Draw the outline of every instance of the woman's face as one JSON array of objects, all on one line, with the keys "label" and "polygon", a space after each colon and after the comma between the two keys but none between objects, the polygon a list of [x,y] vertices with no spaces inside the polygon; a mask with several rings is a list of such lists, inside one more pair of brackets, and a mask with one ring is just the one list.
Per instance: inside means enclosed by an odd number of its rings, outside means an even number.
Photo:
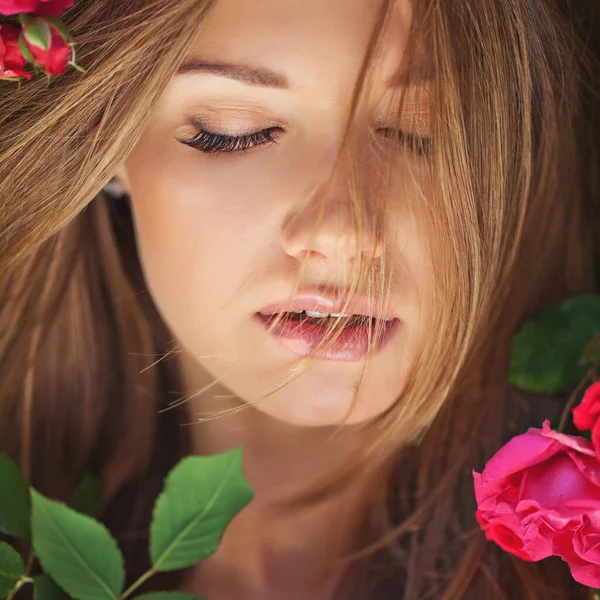
[{"label": "woman's face", "polygon": [[[310,345],[305,340],[281,341],[269,334],[256,314],[291,295],[302,258],[308,260],[300,293],[323,289],[325,301],[335,290],[343,296],[348,283],[344,277],[354,262],[354,230],[344,217],[350,199],[345,173],[335,177],[322,219],[309,248],[318,202],[306,203],[307,191],[325,185],[334,164],[350,106],[353,89],[377,16],[373,0],[219,0],[207,19],[185,63],[190,68],[172,78],[140,140],[121,171],[121,178],[131,196],[138,248],[149,291],[180,347],[180,358],[191,393],[218,378],[226,390],[248,403],[279,386]],[[419,157],[408,150],[397,158],[386,220],[386,244],[367,256],[370,261],[384,261],[393,278],[388,307],[397,320],[393,335],[371,360],[350,424],[378,416],[398,399],[421,345],[430,281],[419,225],[419,205],[424,203],[408,167],[418,167]],[[360,350],[348,346],[348,352],[318,359],[298,378],[257,405],[258,409],[288,423],[307,426],[334,425],[348,410],[364,362]],[[410,19],[410,4],[399,0],[384,38],[365,106],[364,149],[376,148],[399,140],[384,134],[386,127],[395,127],[390,108],[401,60]],[[204,139],[204,143],[236,150],[207,153],[184,143],[203,130],[232,138],[267,131],[250,137],[246,142]],[[428,135],[426,106],[408,103],[406,122],[411,134]],[[318,306],[304,295],[305,309]],[[374,170],[374,161],[364,160],[364,168]]]}]

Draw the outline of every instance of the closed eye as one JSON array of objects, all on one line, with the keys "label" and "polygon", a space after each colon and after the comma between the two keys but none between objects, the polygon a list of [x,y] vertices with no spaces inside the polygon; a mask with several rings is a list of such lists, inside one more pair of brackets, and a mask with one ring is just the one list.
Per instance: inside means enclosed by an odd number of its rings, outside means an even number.
[{"label": "closed eye", "polygon": [[378,131],[383,137],[392,139],[396,138],[400,147],[415,153],[420,156],[425,156],[429,154],[431,150],[431,138],[414,134],[406,131],[389,128],[379,128]]},{"label": "closed eye", "polygon": [[[277,139],[282,132],[282,127],[272,127],[263,130],[238,136],[217,133],[202,129],[190,139],[177,139],[181,143],[207,154],[229,153],[248,150],[253,147],[260,146],[271,143],[277,143]],[[397,138],[398,144],[403,148],[422,156],[429,154],[431,145],[431,141],[429,137],[420,136],[407,132],[390,128],[378,128],[377,132],[384,137],[390,139]]]},{"label": "closed eye", "polygon": [[177,140],[206,154],[224,153],[242,151],[246,151],[252,147],[259,146],[269,143],[276,143],[276,139],[281,128],[279,127],[273,127],[259,131],[239,136],[235,136],[215,133],[202,129],[193,137],[187,140]]}]

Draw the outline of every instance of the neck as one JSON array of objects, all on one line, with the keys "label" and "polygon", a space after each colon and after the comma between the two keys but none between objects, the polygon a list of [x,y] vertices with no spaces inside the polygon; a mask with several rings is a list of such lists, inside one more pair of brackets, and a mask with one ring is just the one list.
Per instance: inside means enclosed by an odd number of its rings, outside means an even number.
[{"label": "neck", "polygon": [[[217,453],[242,445],[244,473],[255,493],[255,498],[230,524],[212,565],[213,573],[218,571],[213,563],[221,561],[230,570],[233,562],[253,582],[261,582],[260,586],[274,585],[274,581],[288,589],[296,581],[306,581],[326,563],[355,549],[359,513],[365,496],[362,484],[353,484],[339,494],[302,510],[282,516],[274,510],[275,502],[306,490],[314,481],[332,471],[360,444],[365,442],[365,433],[351,426],[338,429],[334,427],[306,428],[294,426],[277,420],[235,397],[224,387],[215,384],[208,392],[190,399],[187,404],[190,427],[191,453],[205,455]],[[181,358],[181,370],[186,394],[190,396],[214,380],[189,358]],[[204,421],[198,421],[199,412],[205,417],[229,410],[228,414]]]}]

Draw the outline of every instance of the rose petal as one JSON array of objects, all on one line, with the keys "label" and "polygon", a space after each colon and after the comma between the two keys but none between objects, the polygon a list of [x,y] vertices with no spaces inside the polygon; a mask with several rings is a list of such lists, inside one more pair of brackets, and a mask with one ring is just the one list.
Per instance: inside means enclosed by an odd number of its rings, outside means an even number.
[{"label": "rose petal", "polygon": [[[529,555],[523,548],[523,544],[518,534],[510,526],[510,521],[488,521],[483,511],[477,511],[476,517],[488,540],[493,541],[498,544],[501,548],[516,555],[521,558],[528,561],[532,560]],[[518,529],[518,520],[514,520],[513,525]]]},{"label": "rose petal", "polygon": [[546,460],[562,450],[561,444],[550,438],[542,435],[541,429],[530,428],[528,432],[517,436],[508,441],[487,463],[481,475],[482,485],[500,485],[494,482],[502,481],[507,477]]},{"label": "rose petal", "polygon": [[73,6],[74,0],[0,0],[0,14],[7,15],[14,15],[20,13],[25,13],[34,14],[37,16],[44,16],[59,17],[64,11],[64,10]]},{"label": "rose petal", "polygon": [[588,440],[579,436],[572,436],[561,433],[551,429],[549,425],[549,421],[545,420],[543,425],[542,434],[545,438],[553,439],[559,442],[564,446],[570,448],[588,456],[594,457],[596,454],[593,444]]},{"label": "rose petal", "polygon": [[534,466],[527,470],[523,477],[519,498],[535,500],[544,508],[557,508],[567,499],[588,498],[600,501],[600,488],[590,482],[589,478],[583,474],[581,469],[587,470],[585,458],[595,463],[595,459],[590,459],[586,456],[580,456],[580,460],[574,461],[569,454],[564,453],[555,456],[543,463]]},{"label": "rose petal", "polygon": [[580,564],[566,561],[569,566],[572,575],[575,580],[576,581],[581,584],[593,588],[600,588],[600,566],[591,564]]},{"label": "rose petal", "polygon": [[0,0],[0,14],[7,15],[12,15],[17,14],[22,12],[27,13],[33,13],[37,4],[37,0]]}]

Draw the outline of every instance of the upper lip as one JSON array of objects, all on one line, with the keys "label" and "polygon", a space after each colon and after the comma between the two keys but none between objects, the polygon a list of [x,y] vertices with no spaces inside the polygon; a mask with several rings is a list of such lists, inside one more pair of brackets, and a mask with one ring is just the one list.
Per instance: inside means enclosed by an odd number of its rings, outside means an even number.
[{"label": "upper lip", "polygon": [[283,311],[290,312],[306,310],[325,313],[340,313],[345,312],[346,314],[367,316],[381,319],[390,320],[398,317],[389,311],[381,312],[377,304],[374,300],[364,296],[356,296],[350,299],[346,308],[345,306],[347,298],[344,297],[336,299],[330,297],[322,293],[305,292],[295,295],[292,299],[287,298],[281,301],[270,304],[257,311],[264,315],[269,315]]}]

